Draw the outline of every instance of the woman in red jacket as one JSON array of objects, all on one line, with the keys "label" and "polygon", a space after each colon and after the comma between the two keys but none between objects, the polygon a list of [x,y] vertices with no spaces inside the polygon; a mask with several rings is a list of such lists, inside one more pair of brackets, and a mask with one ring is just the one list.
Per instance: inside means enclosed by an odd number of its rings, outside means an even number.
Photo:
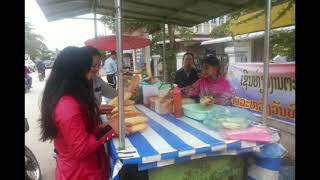
[{"label": "woman in red jacket", "polygon": [[[118,134],[118,128],[117,121],[112,121],[107,124],[99,125],[99,109],[95,101],[94,93],[92,87],[92,74],[89,72],[92,65],[92,58],[87,52],[76,47],[67,47],[59,54],[52,69],[51,73],[47,81],[43,95],[41,107],[41,116],[40,120],[41,126],[41,140],[45,141],[48,140],[54,140],[54,147],[57,154],[56,173],[56,180],[104,180],[108,179],[109,175],[108,171],[109,167],[103,144],[114,136]],[[126,134],[128,132],[126,127]]]}]

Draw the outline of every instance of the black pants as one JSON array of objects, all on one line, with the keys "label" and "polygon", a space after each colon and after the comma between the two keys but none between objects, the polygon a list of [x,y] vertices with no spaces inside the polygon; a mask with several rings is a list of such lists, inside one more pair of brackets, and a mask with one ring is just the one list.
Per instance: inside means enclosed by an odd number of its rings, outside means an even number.
[{"label": "black pants", "polygon": [[116,78],[115,74],[109,74],[111,75],[107,75],[107,80],[110,85],[114,88],[116,88]]}]

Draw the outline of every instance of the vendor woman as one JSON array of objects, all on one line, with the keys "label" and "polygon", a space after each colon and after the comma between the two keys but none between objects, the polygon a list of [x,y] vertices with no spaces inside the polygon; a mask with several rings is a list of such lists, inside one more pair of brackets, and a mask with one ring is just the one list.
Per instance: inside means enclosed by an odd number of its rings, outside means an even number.
[{"label": "vendor woman", "polygon": [[232,93],[231,88],[229,83],[220,73],[220,63],[217,57],[210,55],[212,56],[207,56],[204,60],[203,64],[202,75],[201,79],[194,83],[188,93],[189,98],[190,97],[198,97],[209,96],[213,97],[212,101],[209,103],[211,104],[230,105],[231,103]]}]

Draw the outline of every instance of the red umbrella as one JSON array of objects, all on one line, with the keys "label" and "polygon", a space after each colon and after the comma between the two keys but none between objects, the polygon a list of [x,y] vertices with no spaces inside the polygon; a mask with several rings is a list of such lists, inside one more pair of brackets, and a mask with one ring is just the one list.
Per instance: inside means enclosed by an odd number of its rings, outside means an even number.
[{"label": "red umbrella", "polygon": [[[112,36],[101,36],[97,38],[98,44],[98,48],[96,45],[96,40],[95,38],[85,41],[85,45],[94,47],[100,50],[111,51],[115,51],[116,49],[116,36],[114,35],[110,35]],[[123,50],[136,49],[143,48],[149,45],[151,41],[149,39],[135,36],[122,35],[123,46]]]}]

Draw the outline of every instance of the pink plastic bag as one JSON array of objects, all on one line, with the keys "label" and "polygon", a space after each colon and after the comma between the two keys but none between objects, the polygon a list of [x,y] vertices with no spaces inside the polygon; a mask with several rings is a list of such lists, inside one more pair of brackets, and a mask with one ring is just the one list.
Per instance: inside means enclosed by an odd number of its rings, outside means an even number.
[{"label": "pink plastic bag", "polygon": [[251,127],[246,129],[240,130],[223,129],[223,135],[225,139],[230,140],[242,140],[246,141],[263,142],[269,143],[272,142],[272,134],[270,130],[268,128],[264,127]]}]

